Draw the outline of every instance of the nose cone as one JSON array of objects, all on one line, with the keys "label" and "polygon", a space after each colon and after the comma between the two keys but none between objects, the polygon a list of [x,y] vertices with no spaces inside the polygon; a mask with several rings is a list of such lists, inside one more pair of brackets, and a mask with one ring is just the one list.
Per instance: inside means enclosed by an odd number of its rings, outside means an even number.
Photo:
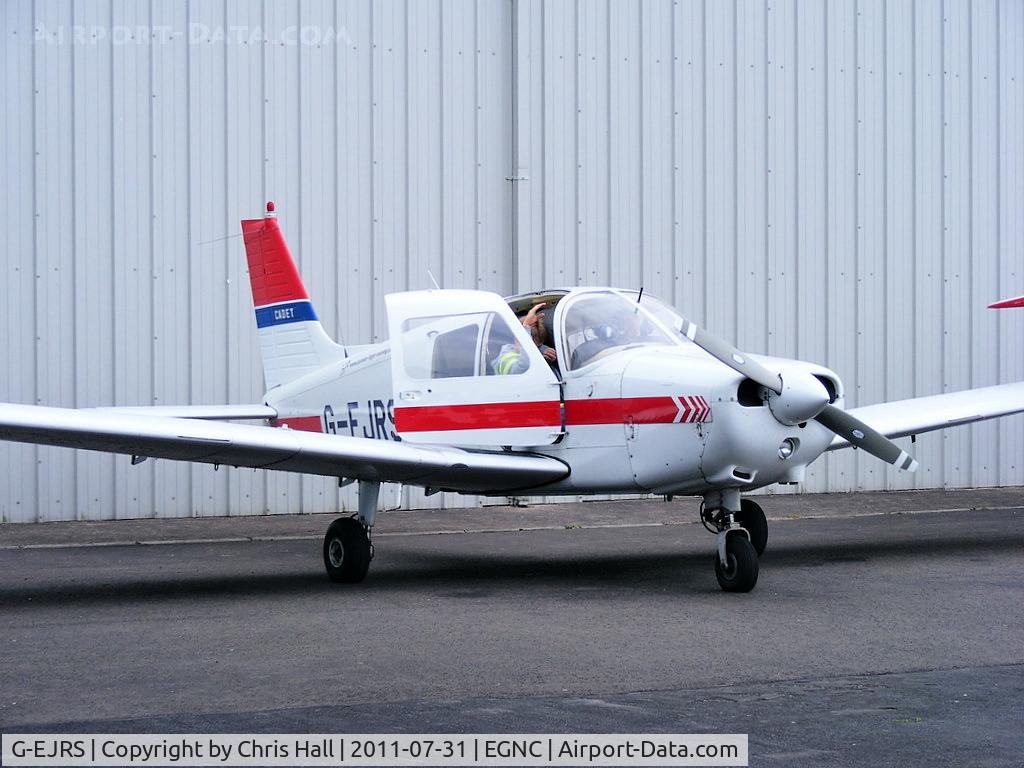
[{"label": "nose cone", "polygon": [[830,401],[830,394],[819,379],[805,371],[792,369],[782,372],[782,394],[769,393],[769,406],[776,419],[783,424],[791,426],[813,419]]}]

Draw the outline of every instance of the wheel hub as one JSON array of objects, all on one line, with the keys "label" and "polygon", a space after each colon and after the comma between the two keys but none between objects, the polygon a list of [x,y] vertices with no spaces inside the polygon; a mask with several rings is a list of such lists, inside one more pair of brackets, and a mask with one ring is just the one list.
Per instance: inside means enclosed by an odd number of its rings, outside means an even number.
[{"label": "wheel hub", "polygon": [[328,554],[331,565],[335,568],[340,568],[344,560],[344,548],[340,538],[334,538],[330,543],[328,549]]}]

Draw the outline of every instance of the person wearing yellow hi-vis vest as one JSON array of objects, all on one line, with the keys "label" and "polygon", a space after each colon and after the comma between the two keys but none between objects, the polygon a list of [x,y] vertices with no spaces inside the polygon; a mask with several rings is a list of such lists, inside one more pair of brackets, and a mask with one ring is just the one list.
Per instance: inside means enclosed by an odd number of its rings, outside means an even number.
[{"label": "person wearing yellow hi-vis vest", "polygon": [[[502,346],[497,356],[491,363],[494,372],[499,375],[513,375],[521,373],[529,368],[529,358],[524,355],[518,342]],[[532,338],[545,358],[550,363],[554,363],[556,359],[555,350],[542,344],[544,315],[541,311],[546,305],[543,301],[532,307],[522,320],[522,324],[531,334]]]}]

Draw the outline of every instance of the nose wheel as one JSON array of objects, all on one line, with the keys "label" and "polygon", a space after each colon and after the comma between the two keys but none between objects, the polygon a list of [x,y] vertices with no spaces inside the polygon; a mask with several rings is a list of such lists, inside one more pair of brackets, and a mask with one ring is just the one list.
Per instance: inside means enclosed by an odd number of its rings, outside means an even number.
[{"label": "nose wheel", "polygon": [[756,584],[759,571],[758,558],[755,549],[743,531],[736,529],[718,534],[726,537],[724,546],[725,552],[724,563],[720,553],[715,556],[715,573],[719,584],[725,592],[750,592]]},{"label": "nose wheel", "polygon": [[737,488],[706,493],[701,511],[701,520],[705,527],[717,536],[717,550],[715,558],[715,574],[720,587],[727,592],[750,592],[757,583],[759,571],[758,557],[765,549],[768,535],[766,518],[760,506],[747,498],[741,500]]}]

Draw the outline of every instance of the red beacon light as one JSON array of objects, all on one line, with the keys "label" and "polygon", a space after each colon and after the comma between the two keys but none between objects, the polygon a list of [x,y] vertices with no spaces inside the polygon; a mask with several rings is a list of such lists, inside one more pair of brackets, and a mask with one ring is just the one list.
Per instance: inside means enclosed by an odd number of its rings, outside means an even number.
[{"label": "red beacon light", "polygon": [[273,201],[268,201],[266,204],[266,216],[271,217],[275,216],[276,207]]}]

